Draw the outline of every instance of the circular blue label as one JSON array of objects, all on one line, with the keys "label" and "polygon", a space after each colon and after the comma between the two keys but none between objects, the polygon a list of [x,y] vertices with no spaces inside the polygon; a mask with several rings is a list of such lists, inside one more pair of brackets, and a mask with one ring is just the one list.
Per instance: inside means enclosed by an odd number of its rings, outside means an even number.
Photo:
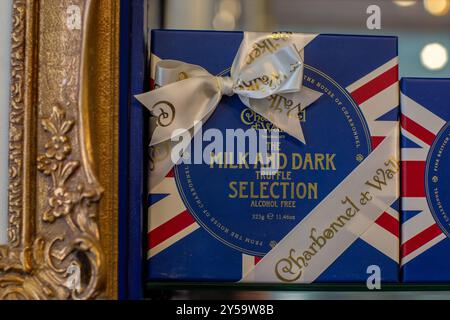
[{"label": "circular blue label", "polygon": [[429,151],[427,158],[425,172],[425,190],[428,204],[431,210],[433,216],[443,233],[450,237],[450,190],[449,186],[450,178],[450,121],[439,131]]},{"label": "circular blue label", "polygon": [[[272,177],[262,177],[259,173],[261,168],[253,165],[181,164],[175,166],[175,177],[180,195],[189,211],[200,225],[218,240],[229,246],[247,254],[261,256],[267,253],[355,168],[371,152],[370,135],[367,125],[358,107],[346,91],[332,79],[320,71],[310,66],[305,66],[304,75],[304,85],[323,94],[320,98],[299,115],[306,142],[304,144],[284,133],[280,133],[280,168],[277,174]],[[237,96],[223,98],[217,110],[203,126],[203,132],[214,127],[225,135],[226,129],[272,129],[272,124],[254,113],[243,105]],[[222,155],[225,160],[230,156],[236,160],[238,151],[234,153]],[[195,142],[191,144],[191,153],[195,152]],[[208,144],[203,141],[203,147]]]}]

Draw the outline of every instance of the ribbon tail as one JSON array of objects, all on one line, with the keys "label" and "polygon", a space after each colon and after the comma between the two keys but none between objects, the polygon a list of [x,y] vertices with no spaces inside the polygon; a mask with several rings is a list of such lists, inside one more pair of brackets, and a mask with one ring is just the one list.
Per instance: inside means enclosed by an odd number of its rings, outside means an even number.
[{"label": "ribbon tail", "polygon": [[[150,169],[151,171],[149,175],[148,185],[149,187],[150,193],[158,193],[152,190],[160,184],[169,173],[175,165],[180,161],[181,157],[180,153],[173,153],[175,146],[180,142],[168,140],[150,147]],[[198,132],[201,127],[199,126],[195,126],[189,129],[189,136],[193,138]],[[184,145],[183,149],[183,153],[190,148],[191,143],[192,139]],[[204,121],[207,121],[212,114],[214,110],[205,116]]]},{"label": "ribbon tail", "polygon": [[174,142],[168,140],[150,147],[149,151],[150,173],[148,179],[148,184],[150,193],[158,193],[153,189],[161,183],[170,171],[173,168],[174,164],[171,158],[171,154],[173,147]]},{"label": "ribbon tail", "polygon": [[173,83],[147,93],[135,96],[137,100],[149,109],[155,121],[155,127],[150,144],[152,146],[175,137],[192,128],[197,121],[204,121],[205,116],[211,113],[217,106],[221,97],[221,93],[215,78],[211,76],[201,77],[191,78]]},{"label": "ribbon tail", "polygon": [[[396,127],[367,158],[359,165],[332,191],[291,230],[250,272],[246,274],[240,282],[281,283],[312,283],[340,257],[355,241],[369,230],[381,214],[399,198],[399,176],[398,133]],[[347,217],[341,228],[317,250],[307,264],[295,263],[296,259],[309,250],[312,242],[310,236],[317,231],[316,237],[343,216]],[[394,173],[392,177],[382,189],[373,188],[369,189],[365,182],[367,177],[373,176],[380,168],[389,169]],[[361,206],[357,200],[358,206],[354,205],[350,199],[360,199],[361,191],[370,190],[371,200]]]},{"label": "ribbon tail", "polygon": [[[166,177],[173,167],[180,159],[180,155],[172,152],[178,142],[171,141],[169,136],[170,130],[167,130],[167,136],[151,140],[149,151],[149,164],[150,172],[148,184],[150,192],[156,187]],[[199,66],[194,65],[174,60],[161,60],[154,66],[155,76],[155,83],[159,86],[165,87],[182,80],[200,77],[205,81],[209,81],[207,78],[212,76],[206,70]],[[163,125],[170,123],[170,116],[173,115],[170,105],[176,106],[172,101],[172,96],[182,94],[192,94],[188,92],[179,91],[174,93],[169,93],[159,89],[136,96],[136,99],[149,109],[153,115],[151,123],[152,138],[154,132],[158,127],[158,122]],[[175,111],[174,116],[182,116],[191,106],[181,104]],[[204,116],[203,121],[207,120],[213,111],[205,111],[206,115]],[[178,88],[184,88],[186,82],[176,84]],[[159,101],[165,101],[165,103],[160,103],[157,107],[151,108]],[[194,130],[192,127],[189,131],[190,136],[194,135]],[[205,109],[215,109],[209,106]],[[158,143],[159,139],[163,141]]]}]

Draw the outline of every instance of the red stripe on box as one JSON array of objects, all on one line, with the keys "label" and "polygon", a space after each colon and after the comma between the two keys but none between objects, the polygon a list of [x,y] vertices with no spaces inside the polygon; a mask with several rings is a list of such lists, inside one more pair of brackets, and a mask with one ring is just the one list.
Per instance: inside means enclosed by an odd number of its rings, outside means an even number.
[{"label": "red stripe on box", "polygon": [[371,137],[372,149],[374,149],[386,138],[383,136],[373,136]]},{"label": "red stripe on box", "polygon": [[351,95],[357,104],[361,104],[363,103],[377,94],[392,85],[398,81],[398,65],[396,65],[380,75],[352,92]]},{"label": "red stripe on box", "polygon": [[429,145],[431,145],[433,142],[435,138],[435,134],[431,132],[413,120],[402,114],[401,117],[401,127]]},{"label": "red stripe on box", "polygon": [[401,247],[401,254],[403,258],[418,249],[430,241],[442,234],[442,232],[437,224],[433,224],[433,225],[424,230],[415,236],[404,243]]},{"label": "red stripe on box", "polygon": [[148,233],[148,247],[153,248],[164,241],[168,239],[179,232],[193,224],[195,221],[191,214],[186,210],[153,230]]},{"label": "red stripe on box", "polygon": [[173,168],[167,173],[166,177],[174,177],[174,172]]},{"label": "red stripe on box", "polygon": [[399,221],[386,212],[385,212],[374,222],[398,238],[399,236]]},{"label": "red stripe on box", "polygon": [[401,178],[401,197],[425,197],[424,176],[425,178],[425,161],[402,161],[401,164],[402,175]]},{"label": "red stripe on box", "polygon": [[256,265],[257,264],[261,261],[263,257],[255,256],[254,259],[254,264]]}]

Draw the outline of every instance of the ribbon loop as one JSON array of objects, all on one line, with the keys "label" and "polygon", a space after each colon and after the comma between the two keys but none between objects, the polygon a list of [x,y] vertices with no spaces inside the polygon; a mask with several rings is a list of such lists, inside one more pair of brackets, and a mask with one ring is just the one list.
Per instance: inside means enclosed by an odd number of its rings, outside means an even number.
[{"label": "ribbon loop", "polygon": [[302,59],[293,46],[286,46],[279,50],[255,60],[250,64],[245,66],[241,69],[236,71],[237,75],[232,72],[231,76],[235,79],[235,92],[240,95],[250,98],[259,99],[267,98],[273,94],[277,94],[293,92],[300,92],[302,87],[303,65]]}]

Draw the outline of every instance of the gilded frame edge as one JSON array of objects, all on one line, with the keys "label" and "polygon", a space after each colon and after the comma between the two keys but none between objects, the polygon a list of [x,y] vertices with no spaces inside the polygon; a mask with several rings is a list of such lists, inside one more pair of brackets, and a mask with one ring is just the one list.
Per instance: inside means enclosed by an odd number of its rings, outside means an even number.
[{"label": "gilded frame edge", "polygon": [[9,148],[9,170],[8,245],[0,247],[0,299],[70,299],[117,298],[118,222],[118,139],[119,19],[120,13],[119,0],[14,0],[11,61],[11,92]]}]

